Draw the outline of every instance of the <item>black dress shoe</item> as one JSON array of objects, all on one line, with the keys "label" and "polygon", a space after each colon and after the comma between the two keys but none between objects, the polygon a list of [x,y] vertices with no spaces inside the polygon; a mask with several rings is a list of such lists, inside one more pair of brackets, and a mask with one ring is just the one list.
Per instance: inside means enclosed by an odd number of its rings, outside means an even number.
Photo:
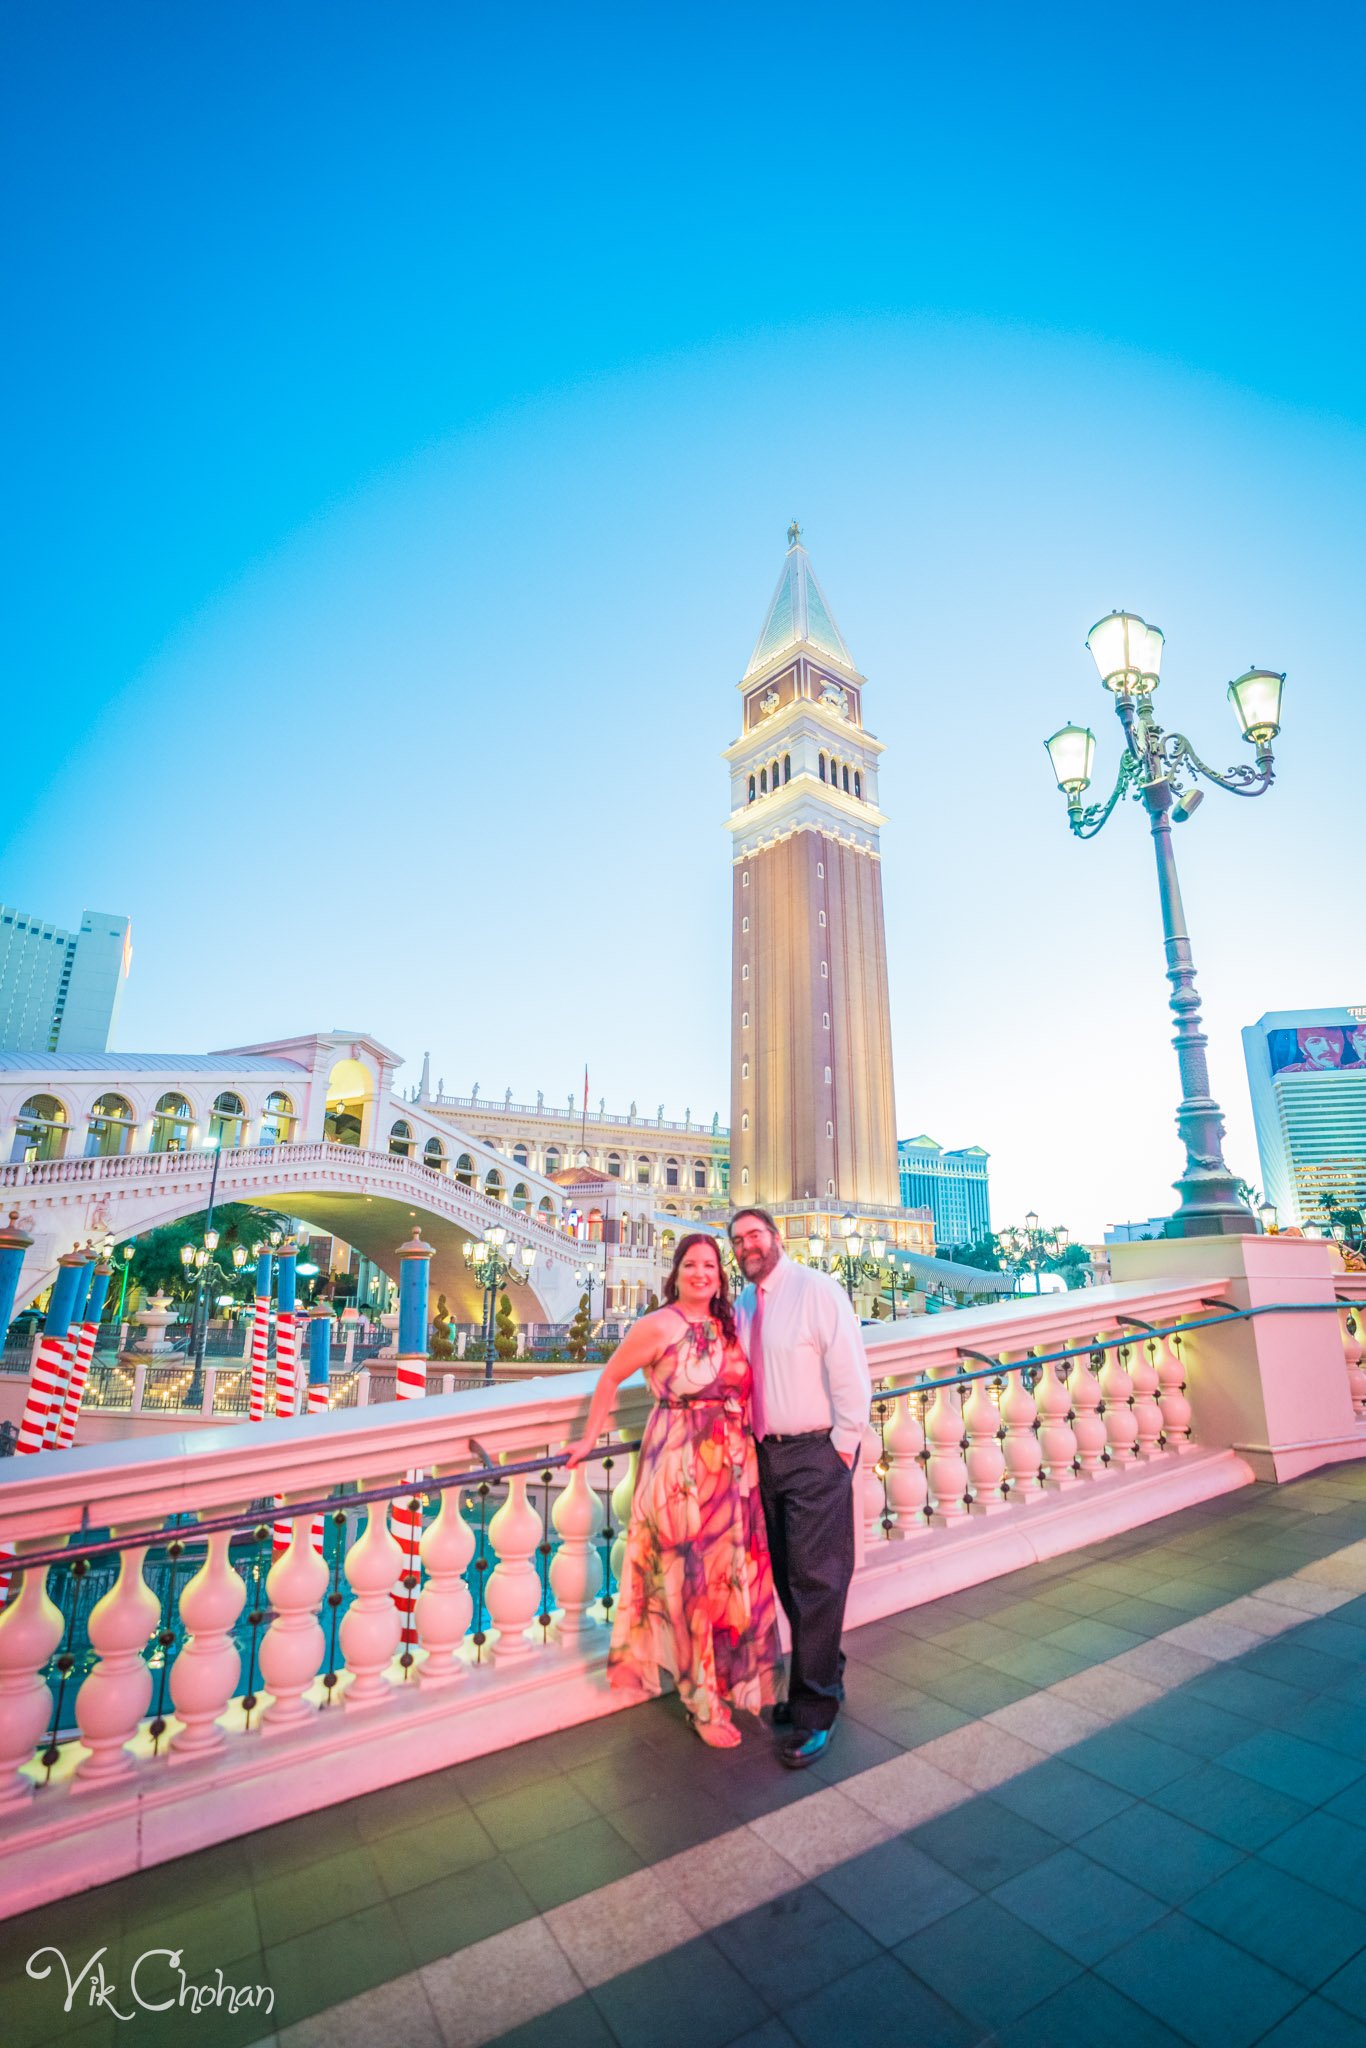
[{"label": "black dress shoe", "polygon": [[796,1769],[805,1768],[820,1758],[828,1749],[833,1731],[829,1729],[800,1731],[781,1747],[778,1752],[781,1762],[789,1768]]},{"label": "black dress shoe", "polygon": [[772,1710],[772,1724],[777,1727],[788,1727],[792,1725],[792,1707],[789,1701],[784,1700],[775,1703]]}]

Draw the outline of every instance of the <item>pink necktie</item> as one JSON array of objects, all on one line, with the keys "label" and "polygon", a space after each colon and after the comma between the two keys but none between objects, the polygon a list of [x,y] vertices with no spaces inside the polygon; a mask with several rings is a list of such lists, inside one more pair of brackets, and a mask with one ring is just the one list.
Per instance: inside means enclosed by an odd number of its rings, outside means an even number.
[{"label": "pink necktie", "polygon": [[763,1382],[763,1348],[762,1335],[764,1304],[764,1296],[761,1288],[756,1286],[754,1311],[749,1330],[749,1360],[752,1378],[751,1397],[751,1425],[756,1442],[766,1434]]}]

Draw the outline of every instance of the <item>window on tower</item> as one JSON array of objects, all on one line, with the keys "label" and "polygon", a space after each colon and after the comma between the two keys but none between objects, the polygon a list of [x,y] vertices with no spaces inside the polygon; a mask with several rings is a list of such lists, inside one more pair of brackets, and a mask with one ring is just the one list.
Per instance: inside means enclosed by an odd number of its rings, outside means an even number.
[{"label": "window on tower", "polygon": [[827,1085],[831,1084],[832,1076],[832,1072],[831,1068],[828,1064],[824,1070],[824,1078]]},{"label": "window on tower", "polygon": [[816,871],[817,879],[824,879],[825,871],[823,862],[818,861]]},{"label": "window on tower", "polygon": [[760,785],[760,794],[766,794],[768,790],[768,772],[766,767],[760,771],[759,783]]},{"label": "window on tower", "polygon": [[742,964],[742,980],[747,981],[749,978],[749,964],[746,962]]},{"label": "window on tower", "polygon": [[862,796],[861,780],[861,776],[859,772],[855,770],[854,779],[854,795],[861,800]]},{"label": "window on tower", "polygon": [[779,762],[775,759],[771,765],[770,776],[770,785],[772,789],[776,791],[779,786]]},{"label": "window on tower", "polygon": [[747,1010],[742,1013],[742,1029],[748,1029],[750,1024],[750,1016]]},{"label": "window on tower", "polygon": [[818,911],[818,922],[820,927],[825,927],[827,923],[827,918],[824,910]]},{"label": "window on tower", "polygon": [[833,1127],[833,1122],[828,1120],[826,1129],[828,1139],[832,1139],[834,1134]]},{"label": "window on tower", "polygon": [[742,1079],[748,1080],[750,1073],[750,1065],[748,1060],[742,1061]]},{"label": "window on tower", "polygon": [[822,978],[828,978],[828,962],[822,960],[821,965],[821,974]]},{"label": "window on tower", "polygon": [[748,800],[751,804],[756,800],[757,788],[755,775],[751,774],[748,781]]},{"label": "window on tower", "polygon": [[784,784],[790,782],[791,778],[791,762],[790,755],[785,754],[783,758],[783,778]]},{"label": "window on tower", "polygon": [[818,770],[820,779],[824,782],[827,778],[827,771],[826,758],[823,752],[818,755]]},{"label": "window on tower", "polygon": [[742,1131],[748,1131],[749,1127],[749,1117],[748,1112],[742,1112],[741,1127]]},{"label": "window on tower", "polygon": [[850,773],[848,764],[844,763],[842,769],[842,786],[844,791],[848,793],[850,789]]},{"label": "window on tower", "polygon": [[748,871],[742,871],[742,886],[747,888],[750,884],[750,877]]},{"label": "window on tower", "polygon": [[823,1015],[823,1028],[827,1030],[830,1028],[830,1015],[826,1011]]}]

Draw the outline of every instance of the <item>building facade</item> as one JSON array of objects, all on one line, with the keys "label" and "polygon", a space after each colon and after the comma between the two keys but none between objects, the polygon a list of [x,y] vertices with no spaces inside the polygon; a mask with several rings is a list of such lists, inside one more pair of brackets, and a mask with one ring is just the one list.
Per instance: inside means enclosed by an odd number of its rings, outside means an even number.
[{"label": "building facade", "polygon": [[908,1208],[928,1208],[933,1216],[935,1242],[942,1250],[972,1244],[990,1231],[988,1152],[976,1146],[947,1151],[926,1135],[914,1138],[899,1140],[897,1149],[901,1206]]},{"label": "building facade", "polygon": [[1327,1221],[1329,1196],[1342,1206],[1366,1207],[1366,1004],[1268,1013],[1242,1033],[1265,1198],[1275,1205],[1281,1228]]},{"label": "building facade", "polygon": [[725,754],[730,768],[733,892],[731,1198],[780,1210],[805,1201],[888,1211],[899,1208],[889,1005],[879,837],[878,766],[882,745],[863,724],[864,683],[825,601],[794,521],[783,569],[758,641],[740,684],[742,732]]},{"label": "building facade", "polygon": [[72,933],[13,907],[0,905],[0,1047],[14,1051],[96,1053],[107,1050],[131,960],[131,926],[127,916],[84,910],[79,930]]}]

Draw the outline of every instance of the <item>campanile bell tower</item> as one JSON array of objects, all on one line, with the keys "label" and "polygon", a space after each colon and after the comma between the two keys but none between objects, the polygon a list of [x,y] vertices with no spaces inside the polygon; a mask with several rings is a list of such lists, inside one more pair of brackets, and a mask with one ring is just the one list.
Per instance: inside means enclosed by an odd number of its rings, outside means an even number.
[{"label": "campanile bell tower", "polygon": [[731,1201],[782,1209],[812,1198],[899,1210],[889,1006],[879,835],[878,764],[883,748],[863,724],[864,681],[834,621],[793,521],[781,576],[740,687],[741,733],[724,755],[730,767],[733,856],[733,940]]}]

